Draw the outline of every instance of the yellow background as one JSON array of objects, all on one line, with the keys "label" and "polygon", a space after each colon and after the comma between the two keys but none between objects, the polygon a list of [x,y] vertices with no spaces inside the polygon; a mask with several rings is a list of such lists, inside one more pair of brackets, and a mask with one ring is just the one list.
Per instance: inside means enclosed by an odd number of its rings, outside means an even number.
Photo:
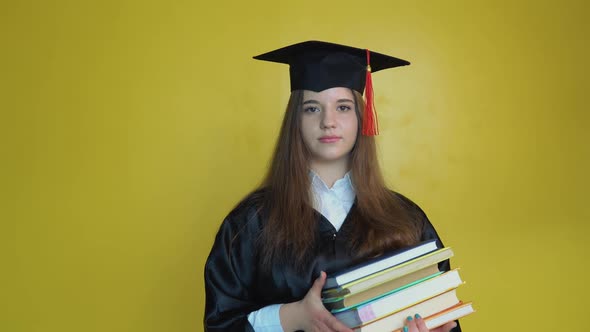
[{"label": "yellow background", "polygon": [[1,243],[2,249],[0,331],[201,331],[204,303],[203,266],[219,223],[232,206],[261,180],[289,94],[288,67],[251,60],[251,56],[298,41],[317,39],[370,48],[411,60],[411,66],[374,74],[381,133],[379,143],[383,168],[392,186],[422,205],[447,244],[456,249],[454,264],[468,283],[460,288],[460,298],[474,301],[477,313],[463,320],[464,331],[583,331],[590,295],[586,271],[590,214],[588,199],[590,159],[588,125],[589,6],[583,1],[412,1],[380,0],[355,2],[293,1],[62,1],[4,1],[0,6],[0,73]]}]

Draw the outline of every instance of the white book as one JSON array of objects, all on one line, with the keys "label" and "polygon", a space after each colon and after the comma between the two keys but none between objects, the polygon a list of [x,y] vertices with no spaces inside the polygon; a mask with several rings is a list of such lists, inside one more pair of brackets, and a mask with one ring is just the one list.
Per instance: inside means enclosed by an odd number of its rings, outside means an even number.
[{"label": "white book", "polygon": [[456,293],[456,289],[444,293],[397,312],[355,328],[354,332],[375,332],[390,331],[402,328],[403,327],[408,316],[413,316],[417,313],[425,317],[436,314],[441,311],[441,308],[450,308],[460,303]]},{"label": "white book", "polygon": [[411,306],[452,289],[456,288],[463,283],[459,275],[459,271],[455,269],[433,278],[424,281],[412,286],[408,287],[361,305],[340,310],[332,310],[333,315],[346,325],[352,328],[383,317]]}]

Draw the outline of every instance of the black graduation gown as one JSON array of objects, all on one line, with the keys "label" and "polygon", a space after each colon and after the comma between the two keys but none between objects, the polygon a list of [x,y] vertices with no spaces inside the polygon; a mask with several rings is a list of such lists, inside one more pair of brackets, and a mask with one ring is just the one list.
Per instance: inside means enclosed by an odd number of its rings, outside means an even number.
[{"label": "black graduation gown", "polygon": [[[264,221],[257,212],[256,203],[247,198],[228,215],[220,227],[205,267],[206,304],[204,322],[205,331],[213,332],[244,331],[254,331],[247,319],[248,314],[261,308],[273,304],[294,302],[303,298],[322,270],[329,274],[357,263],[349,254],[347,247],[350,224],[347,217],[338,233],[328,220],[318,213],[319,253],[312,259],[303,272],[296,272],[292,266],[279,265],[273,266],[270,272],[263,273],[260,267],[256,240],[259,235]],[[423,224],[422,240],[437,239],[438,246],[443,247],[434,228],[420,208],[408,199],[398,194],[407,207]],[[439,268],[444,271],[450,270],[449,261],[440,263]],[[348,216],[353,212],[357,204],[353,204]],[[456,327],[452,332],[460,332],[460,327]]]}]

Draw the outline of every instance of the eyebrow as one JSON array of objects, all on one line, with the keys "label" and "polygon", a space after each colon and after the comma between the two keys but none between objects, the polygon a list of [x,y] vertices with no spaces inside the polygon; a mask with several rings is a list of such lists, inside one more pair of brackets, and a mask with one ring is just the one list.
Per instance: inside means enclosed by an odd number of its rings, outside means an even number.
[{"label": "eyebrow", "polygon": [[[316,100],[311,99],[303,102],[303,105],[308,104],[319,104],[321,103]],[[345,102],[347,102],[354,103],[354,101],[350,99],[340,99],[336,101],[340,103]]]}]

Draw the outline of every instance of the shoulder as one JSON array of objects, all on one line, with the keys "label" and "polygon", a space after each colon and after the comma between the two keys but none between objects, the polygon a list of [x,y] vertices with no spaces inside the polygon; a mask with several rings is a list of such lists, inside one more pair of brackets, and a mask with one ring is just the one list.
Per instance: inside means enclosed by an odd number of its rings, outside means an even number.
[{"label": "shoulder", "polygon": [[434,226],[431,222],[422,208],[417,204],[409,198],[405,196],[398,192],[392,191],[392,194],[399,200],[402,205],[406,210],[411,219],[416,223],[421,232],[420,236],[421,240],[437,239],[439,242],[439,246],[442,247],[442,243],[439,238],[438,234]]},{"label": "shoulder", "polygon": [[260,216],[260,202],[262,192],[258,190],[249,194],[236,205],[227,215],[221,223],[217,231],[213,245],[206,263],[206,270],[212,269],[216,266],[240,266],[245,262],[251,262],[251,258],[254,257],[258,247],[258,241],[262,228],[262,219]]},{"label": "shoulder", "polygon": [[265,189],[259,189],[252,192],[245,197],[230,211],[221,224],[218,233],[218,237],[224,235],[229,236],[233,239],[241,235],[252,235],[259,232],[262,226],[262,214],[264,200],[267,192]]},{"label": "shoulder", "polygon": [[391,190],[390,191],[391,193],[398,202],[405,208],[407,212],[413,215],[418,216],[421,218],[427,218],[425,213],[419,205],[406,196],[398,192]]}]

